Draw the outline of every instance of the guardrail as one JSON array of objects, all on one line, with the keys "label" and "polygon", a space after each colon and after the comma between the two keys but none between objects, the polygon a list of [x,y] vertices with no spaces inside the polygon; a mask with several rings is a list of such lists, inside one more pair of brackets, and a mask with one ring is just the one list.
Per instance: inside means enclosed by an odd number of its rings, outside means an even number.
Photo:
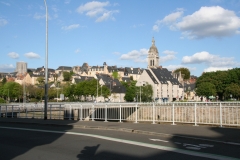
[{"label": "guardrail", "polygon": [[[240,102],[217,102],[213,103],[209,102],[201,102],[197,103],[191,102],[186,103],[180,102],[178,103],[49,103],[47,113],[48,119],[82,120],[88,120],[92,121],[96,120],[109,121],[117,121],[122,122],[127,121],[131,121],[136,123],[141,122],[151,122],[152,124],[164,122],[172,123],[174,125],[177,123],[187,123],[192,124],[196,126],[200,124],[219,125],[220,127],[225,126],[240,126]],[[0,105],[0,118],[38,118],[42,119],[44,116],[44,104],[24,104],[18,105],[14,104],[10,105],[2,104],[4,105]]]}]

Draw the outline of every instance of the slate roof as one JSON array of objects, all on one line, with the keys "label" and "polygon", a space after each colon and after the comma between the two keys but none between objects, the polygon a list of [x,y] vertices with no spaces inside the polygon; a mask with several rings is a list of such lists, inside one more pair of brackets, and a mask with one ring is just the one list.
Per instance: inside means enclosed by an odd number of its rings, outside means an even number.
[{"label": "slate roof", "polygon": [[122,77],[122,81],[125,82],[130,82],[130,77]]},{"label": "slate roof", "polygon": [[184,91],[194,91],[196,87],[196,83],[189,84],[185,83],[184,84]]},{"label": "slate roof", "polygon": [[65,71],[63,70],[67,71],[65,70],[71,71],[72,69],[72,67],[66,66],[59,66],[58,69],[55,70],[62,70]]},{"label": "slate roof", "polygon": [[168,82],[169,80],[172,84],[173,85],[179,85],[179,83],[177,79],[172,76],[171,72],[170,72],[165,68],[157,68],[155,69],[151,69],[155,75],[161,83],[162,84],[168,84],[167,80]]},{"label": "slate roof", "polygon": [[158,84],[157,80],[155,79],[151,72],[147,69],[145,70],[149,76],[155,84]]},{"label": "slate roof", "polygon": [[125,87],[121,85],[122,86],[113,86],[111,89],[111,93],[126,93],[126,88]]},{"label": "slate roof", "polygon": [[168,84],[166,76],[165,76],[163,71],[161,71],[163,70],[159,68],[155,69],[153,68],[150,70],[152,70],[154,74],[160,82],[162,84]]},{"label": "slate roof", "polygon": [[[125,72],[127,72],[126,74],[141,74],[143,72],[143,70],[139,68],[130,68],[130,67],[125,67]],[[125,74],[125,73],[124,74]]]}]

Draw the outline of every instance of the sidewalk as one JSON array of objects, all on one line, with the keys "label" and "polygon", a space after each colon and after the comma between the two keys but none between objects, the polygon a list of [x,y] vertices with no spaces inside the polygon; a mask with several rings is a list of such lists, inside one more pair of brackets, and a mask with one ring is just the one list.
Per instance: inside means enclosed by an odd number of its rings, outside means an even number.
[{"label": "sidewalk", "polygon": [[178,125],[164,124],[138,123],[130,122],[125,122],[121,123],[117,122],[92,121],[85,121],[63,120],[50,120],[36,119],[14,118],[0,118],[0,125],[3,123],[15,123],[28,124],[45,125],[49,125],[62,126],[69,125],[75,128],[95,129],[112,130],[127,132],[143,134],[155,135],[171,137],[178,136],[176,137],[192,138],[197,139],[195,138],[204,139],[210,141],[218,141],[221,143],[230,143],[228,144],[236,143],[240,146],[240,128],[225,128],[206,126],[197,126],[177,124]]}]

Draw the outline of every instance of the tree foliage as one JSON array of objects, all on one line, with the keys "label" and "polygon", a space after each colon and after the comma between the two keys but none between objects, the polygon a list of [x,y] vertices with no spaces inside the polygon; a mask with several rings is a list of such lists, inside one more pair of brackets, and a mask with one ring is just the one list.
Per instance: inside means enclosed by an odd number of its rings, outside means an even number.
[{"label": "tree foliage", "polygon": [[216,96],[216,90],[215,85],[209,82],[204,82],[202,83],[198,86],[196,90],[196,94],[199,96],[203,96],[207,98],[208,100],[209,96]]},{"label": "tree foliage", "polygon": [[64,71],[63,73],[63,77],[64,79],[62,80],[66,81],[70,81],[71,79],[71,73],[69,72]]},{"label": "tree foliage", "polygon": [[42,77],[38,77],[36,80],[39,84],[43,85],[44,83],[44,79],[46,78]]},{"label": "tree foliage", "polygon": [[[226,97],[230,97],[230,95],[231,93],[234,98],[239,98],[240,96],[236,93],[234,92],[237,92],[238,88],[240,85],[240,68],[235,68],[227,71],[223,71],[209,72],[203,74],[197,79],[196,84],[196,88],[198,89],[200,85],[206,82],[208,82],[214,85],[216,90],[216,95],[220,98],[218,99],[223,100],[225,96]],[[233,89],[234,87],[236,90],[236,91]]]},{"label": "tree foliage", "polygon": [[190,77],[190,72],[188,68],[182,68],[184,67],[180,68],[179,68],[174,71],[174,73],[178,73],[180,70],[182,75],[183,73],[184,75],[183,79],[186,80],[188,80]]}]

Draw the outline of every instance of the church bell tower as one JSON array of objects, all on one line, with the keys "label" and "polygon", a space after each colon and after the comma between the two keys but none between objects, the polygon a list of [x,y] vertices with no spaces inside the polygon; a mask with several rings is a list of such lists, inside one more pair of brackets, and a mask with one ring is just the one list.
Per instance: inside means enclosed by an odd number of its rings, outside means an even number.
[{"label": "church bell tower", "polygon": [[155,68],[159,67],[159,55],[157,47],[155,45],[155,41],[153,36],[152,41],[152,45],[149,50],[148,53],[148,68]]}]

